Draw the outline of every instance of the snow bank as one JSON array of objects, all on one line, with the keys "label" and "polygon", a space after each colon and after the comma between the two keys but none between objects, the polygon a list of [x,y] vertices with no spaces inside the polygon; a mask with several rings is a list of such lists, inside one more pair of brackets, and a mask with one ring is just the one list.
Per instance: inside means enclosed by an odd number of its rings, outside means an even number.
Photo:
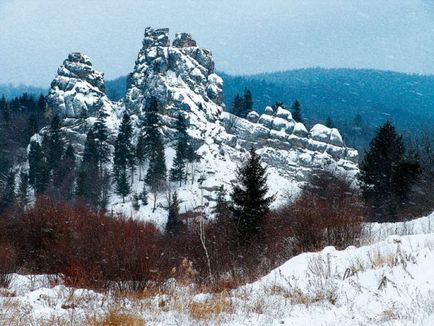
[{"label": "snow bank", "polygon": [[[169,281],[162,294],[138,299],[119,299],[107,294],[100,294],[92,291],[65,287],[53,276],[31,276],[15,275],[9,289],[0,289],[0,318],[7,321],[12,316],[20,316],[20,321],[37,325],[50,320],[59,320],[79,324],[90,316],[102,317],[113,309],[136,316],[147,324],[158,325],[282,325],[432,325],[434,321],[434,238],[431,227],[434,213],[426,217],[404,223],[372,224],[370,229],[383,239],[360,248],[352,247],[339,251],[332,247],[327,247],[316,253],[304,253],[291,259],[254,283],[248,284],[232,291],[215,294],[197,292],[194,287],[176,287],[175,283]],[[385,235],[394,232],[415,233],[410,235]]]}]

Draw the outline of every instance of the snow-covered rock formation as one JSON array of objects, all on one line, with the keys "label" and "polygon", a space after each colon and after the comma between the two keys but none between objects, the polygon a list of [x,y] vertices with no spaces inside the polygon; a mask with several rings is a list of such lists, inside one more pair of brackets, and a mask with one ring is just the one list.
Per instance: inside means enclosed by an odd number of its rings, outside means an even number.
[{"label": "snow-covered rock formation", "polygon": [[58,70],[57,75],[51,84],[51,87],[47,99],[49,107],[56,113],[65,118],[73,118],[86,117],[90,115],[94,115],[105,105],[109,105],[109,101],[105,94],[104,75],[93,69],[90,58],[80,53],[71,53]]},{"label": "snow-covered rock formation", "polygon": [[143,46],[139,53],[134,70],[129,76],[125,101],[127,112],[139,114],[143,109],[149,96],[156,96],[159,101],[167,109],[167,113],[170,117],[174,111],[182,110],[188,113],[193,126],[203,126],[204,122],[217,120],[222,112],[223,94],[223,81],[215,72],[215,65],[210,51],[199,48],[189,34],[183,33],[177,34],[171,47],[168,35],[170,29],[158,29],[146,28]]},{"label": "snow-covered rock formation", "polygon": [[[194,209],[202,203],[212,208],[216,190],[223,184],[228,191],[231,187],[236,168],[253,144],[269,168],[269,184],[272,192],[277,194],[276,206],[280,204],[296,193],[300,185],[307,181],[310,174],[317,169],[329,169],[354,176],[357,171],[357,151],[346,147],[338,131],[316,124],[309,132],[302,123],[296,123],[289,111],[281,107],[275,108],[267,107],[262,115],[251,111],[245,120],[224,112],[223,97],[223,80],[215,73],[215,65],[211,52],[200,48],[188,33],[177,34],[171,44],[168,29],[158,29],[146,28],[142,48],[138,55],[133,72],[128,76],[126,97],[118,103],[111,102],[104,93],[103,74],[94,70],[88,57],[78,53],[70,54],[58,71],[49,91],[48,100],[51,110],[64,118],[63,129],[66,138],[80,149],[84,143],[87,131],[95,121],[99,111],[104,110],[107,115],[107,123],[114,140],[123,112],[129,113],[136,127],[143,116],[147,101],[151,96],[156,97],[163,108],[162,119],[166,142],[167,167],[171,167],[173,156],[174,117],[182,113],[189,123],[188,132],[193,139],[200,161],[195,167],[196,182],[183,186],[177,190],[183,202],[182,210]],[[135,215],[163,223],[167,214],[162,208],[152,215],[151,209],[143,207],[136,213],[129,203],[123,204],[113,195],[112,209],[122,211],[128,215]],[[139,192],[143,186],[143,181],[136,181],[132,189]],[[139,128],[135,129],[135,142]]]}]

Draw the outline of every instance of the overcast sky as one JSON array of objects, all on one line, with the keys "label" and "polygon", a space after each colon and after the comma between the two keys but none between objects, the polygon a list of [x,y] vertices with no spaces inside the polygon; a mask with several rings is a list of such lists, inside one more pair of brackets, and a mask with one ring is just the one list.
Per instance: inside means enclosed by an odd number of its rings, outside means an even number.
[{"label": "overcast sky", "polygon": [[200,46],[210,49],[214,54],[218,70],[236,74],[244,74],[307,67],[345,67],[372,68],[428,74],[434,74],[434,0],[211,0],[7,0],[0,0],[0,83],[22,83],[48,87],[57,69],[70,51],[82,51],[90,56],[96,69],[104,72],[107,80],[126,74],[132,70],[137,53],[140,48],[145,26],[170,27],[172,32],[186,31],[192,33]]}]

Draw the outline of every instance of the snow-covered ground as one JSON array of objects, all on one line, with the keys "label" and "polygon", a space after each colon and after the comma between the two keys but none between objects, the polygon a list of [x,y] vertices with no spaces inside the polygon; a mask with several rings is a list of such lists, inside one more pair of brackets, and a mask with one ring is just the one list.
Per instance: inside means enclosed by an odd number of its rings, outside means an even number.
[{"label": "snow-covered ground", "polygon": [[257,281],[234,290],[216,294],[201,293],[199,288],[178,286],[170,281],[166,286],[150,290],[137,297],[122,298],[93,291],[64,287],[55,276],[32,276],[14,275],[9,288],[0,290],[0,325],[16,325],[65,324],[70,325],[93,324],[106,318],[117,316],[128,325],[178,325],[369,325],[434,325],[434,234],[432,230],[434,214],[410,222],[390,224],[366,224],[365,245],[359,248],[351,247],[339,252],[330,246],[317,253],[304,253],[293,258]]}]

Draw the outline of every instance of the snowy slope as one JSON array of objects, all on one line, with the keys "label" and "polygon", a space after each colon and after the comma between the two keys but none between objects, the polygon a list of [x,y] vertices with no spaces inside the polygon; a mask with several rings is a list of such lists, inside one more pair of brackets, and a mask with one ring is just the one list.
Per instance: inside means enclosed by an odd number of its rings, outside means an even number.
[{"label": "snowy slope", "polygon": [[[15,275],[9,289],[0,289],[0,319],[12,325],[41,324],[49,320],[74,324],[80,324],[91,318],[101,319],[110,311],[128,314],[151,325],[352,325],[433,325],[434,318],[434,228],[427,228],[434,219],[432,215],[405,224],[397,223],[394,227],[399,234],[407,231],[410,225],[415,234],[402,236],[392,235],[360,248],[350,247],[339,252],[330,246],[317,253],[306,253],[296,256],[254,283],[246,285],[232,291],[215,294],[202,293],[193,286],[181,288],[171,281],[159,290],[159,294],[149,294],[140,299],[115,297],[87,290],[68,288],[59,283],[55,276],[31,276]],[[378,231],[383,228],[387,234],[390,226],[377,224],[372,226]]]}]

